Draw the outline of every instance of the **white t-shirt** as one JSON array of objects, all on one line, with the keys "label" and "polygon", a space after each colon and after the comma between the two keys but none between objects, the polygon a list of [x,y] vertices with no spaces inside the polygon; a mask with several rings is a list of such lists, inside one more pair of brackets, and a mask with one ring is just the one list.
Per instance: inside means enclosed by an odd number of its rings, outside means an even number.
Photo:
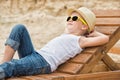
[{"label": "white t-shirt", "polygon": [[67,60],[73,57],[77,54],[81,52],[82,50],[82,49],[79,45],[79,40],[80,36],[78,36],[70,34],[62,34],[62,35],[57,37],[52,40],[42,48],[39,50],[38,51],[39,54],[44,57],[46,61],[50,64],[51,68],[52,71],[56,70],[56,69],[59,65],[63,63]]}]

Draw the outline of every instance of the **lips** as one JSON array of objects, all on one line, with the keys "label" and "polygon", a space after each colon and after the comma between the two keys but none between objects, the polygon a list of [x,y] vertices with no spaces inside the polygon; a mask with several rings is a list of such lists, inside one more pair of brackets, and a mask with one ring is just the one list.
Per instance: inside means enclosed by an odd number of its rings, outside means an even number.
[{"label": "lips", "polygon": [[67,23],[67,25],[74,25],[71,23]]}]

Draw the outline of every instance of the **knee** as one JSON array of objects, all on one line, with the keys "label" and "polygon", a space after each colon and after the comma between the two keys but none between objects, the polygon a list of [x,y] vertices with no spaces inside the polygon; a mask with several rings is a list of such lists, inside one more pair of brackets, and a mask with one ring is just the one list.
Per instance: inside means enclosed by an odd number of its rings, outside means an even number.
[{"label": "knee", "polygon": [[26,30],[26,27],[22,24],[18,24],[14,26],[13,29],[14,30],[18,32],[20,32]]}]

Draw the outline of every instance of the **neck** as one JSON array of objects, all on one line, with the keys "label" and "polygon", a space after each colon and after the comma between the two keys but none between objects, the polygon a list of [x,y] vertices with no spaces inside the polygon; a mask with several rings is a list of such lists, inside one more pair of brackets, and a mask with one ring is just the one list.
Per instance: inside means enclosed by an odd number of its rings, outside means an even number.
[{"label": "neck", "polygon": [[66,29],[65,29],[64,33],[68,34],[72,34],[77,36],[81,36],[82,34],[79,32],[71,32]]}]

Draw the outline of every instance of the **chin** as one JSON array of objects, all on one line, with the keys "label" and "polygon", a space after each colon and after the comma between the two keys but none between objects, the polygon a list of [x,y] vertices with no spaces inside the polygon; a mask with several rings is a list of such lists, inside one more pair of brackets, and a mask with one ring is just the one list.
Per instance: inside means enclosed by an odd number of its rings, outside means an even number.
[{"label": "chin", "polygon": [[74,30],[75,28],[76,27],[72,25],[68,25],[66,28],[70,30]]}]

